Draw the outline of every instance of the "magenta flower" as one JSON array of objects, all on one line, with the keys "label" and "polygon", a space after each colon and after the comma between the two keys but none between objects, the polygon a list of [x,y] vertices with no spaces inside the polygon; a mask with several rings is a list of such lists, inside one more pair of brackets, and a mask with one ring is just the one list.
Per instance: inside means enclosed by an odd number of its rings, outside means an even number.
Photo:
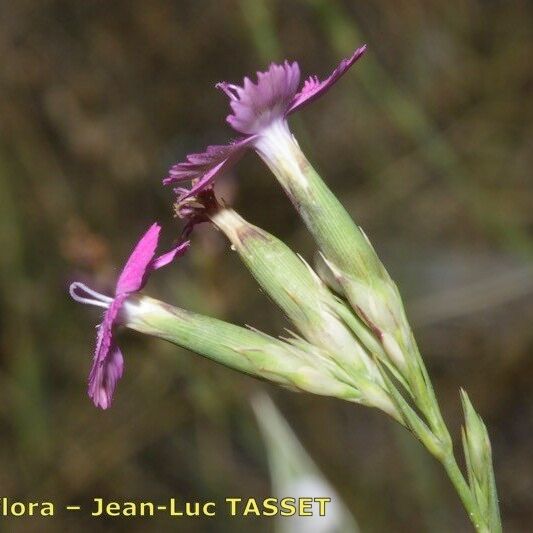
[{"label": "magenta flower", "polygon": [[228,95],[233,114],[227,117],[227,121],[235,130],[248,135],[258,134],[275,121],[286,118],[290,114],[314,100],[329,90],[340,78],[366,51],[366,45],[355,51],[349,58],[344,59],[328,78],[322,81],[315,76],[309,77],[299,92],[300,70],[297,62],[290,63],[286,60],[283,65],[271,64],[267,72],[258,72],[256,85],[246,76],[242,87],[223,82],[216,85]]},{"label": "magenta flower", "polygon": [[163,180],[163,184],[167,185],[175,182],[188,181],[194,182],[191,190],[179,190],[177,191],[191,196],[207,187],[213,182],[216,177],[239,160],[246,149],[253,141],[253,137],[248,137],[233,141],[226,145],[214,145],[208,146],[205,152],[188,155],[186,161],[175,165],[170,169],[168,177]]},{"label": "magenta flower", "polygon": [[119,314],[128,296],[142,289],[146,283],[151,272],[168,264],[175,258],[181,255],[187,250],[189,242],[184,242],[178,245],[165,254],[155,257],[161,227],[155,222],[145,233],[138,242],[127,261],[117,281],[114,297],[109,297],[96,292],[80,282],[75,282],[70,285],[69,291],[72,298],[81,303],[95,305],[106,309],[102,322],[98,327],[96,346],[91,370],[89,375],[88,394],[96,406],[106,410],[111,404],[114,390],[117,382],[122,377],[124,364],[122,354],[113,337],[113,329],[115,324],[119,322]]},{"label": "magenta flower", "polygon": [[[349,58],[343,59],[332,74],[321,82],[316,76],[309,77],[300,89],[300,69],[298,63],[285,61],[282,65],[272,64],[266,72],[258,72],[256,84],[246,77],[242,86],[222,82],[216,85],[229,97],[232,113],[227,117],[227,121],[237,132],[246,135],[226,145],[209,146],[205,152],[189,155],[185,161],[173,165],[163,183],[168,184],[192,181],[192,188],[188,190],[181,187],[176,189],[181,201],[210,186],[219,175],[237,162],[247,148],[252,147],[266,160],[274,159],[275,143],[279,149],[281,144],[274,138],[287,137],[288,132],[287,117],[294,112],[326,93],[342,76],[366,52],[366,45],[357,49]],[[281,151],[277,150],[278,159]]]}]

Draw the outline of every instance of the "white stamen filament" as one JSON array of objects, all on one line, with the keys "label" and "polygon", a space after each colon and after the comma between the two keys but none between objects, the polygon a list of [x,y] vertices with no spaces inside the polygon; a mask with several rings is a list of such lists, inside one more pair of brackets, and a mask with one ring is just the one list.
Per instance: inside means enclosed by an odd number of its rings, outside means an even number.
[{"label": "white stamen filament", "polygon": [[[104,295],[98,292],[91,289],[84,284],[80,282],[73,282],[69,288],[69,293],[72,298],[76,301],[80,303],[92,305],[100,307],[107,309],[113,301],[113,298]],[[78,290],[82,291],[94,298],[88,298],[83,296],[76,293],[77,289]]]},{"label": "white stamen filament", "polygon": [[222,82],[217,84],[216,83],[216,87],[223,91],[230,99],[230,100],[235,101],[239,99],[239,87],[236,85]]}]

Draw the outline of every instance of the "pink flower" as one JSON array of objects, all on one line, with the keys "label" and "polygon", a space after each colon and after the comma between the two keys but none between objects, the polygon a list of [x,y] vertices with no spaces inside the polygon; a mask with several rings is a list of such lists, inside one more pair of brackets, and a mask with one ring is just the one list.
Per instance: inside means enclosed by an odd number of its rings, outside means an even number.
[{"label": "pink flower", "polygon": [[70,285],[69,291],[72,298],[81,303],[95,305],[106,309],[102,322],[98,327],[97,339],[92,366],[89,376],[88,391],[89,396],[97,407],[104,409],[110,407],[116,383],[122,377],[124,364],[122,354],[114,339],[113,332],[114,325],[119,322],[119,315],[124,303],[130,294],[140,291],[144,287],[151,272],[168,264],[187,250],[189,242],[184,242],[175,247],[165,254],[155,257],[161,227],[155,222],[145,233],[138,242],[128,259],[117,281],[114,297],[105,296],[93,290],[79,282],[75,282]]},{"label": "pink flower", "polygon": [[310,76],[304,83],[303,87],[298,91],[300,79],[300,69],[297,62],[290,63],[286,60],[283,65],[271,64],[267,72],[257,72],[257,83],[253,83],[249,78],[245,77],[242,87],[224,82],[218,83],[217,87],[224,91],[230,99],[230,105],[234,113],[226,118],[228,122],[236,131],[249,135],[259,134],[274,121],[285,118],[290,114],[319,97],[330,89],[340,78],[366,51],[366,45],[354,52],[349,58],[343,59],[331,75],[321,82],[317,76]]},{"label": "pink flower", "polygon": [[253,137],[247,137],[233,141],[226,145],[212,145],[208,146],[205,152],[187,155],[186,161],[176,164],[170,169],[169,174],[163,181],[164,185],[185,181],[191,181],[193,185],[190,190],[184,189],[179,189],[175,191],[186,196],[192,196],[198,192],[207,188],[214,182],[215,178],[238,161],[242,156],[246,149],[253,142]]},{"label": "pink flower", "polygon": [[169,174],[163,181],[164,185],[192,181],[191,190],[180,187],[175,190],[180,195],[177,203],[211,186],[218,176],[236,163],[247,149],[251,147],[257,149],[260,154],[265,151],[265,143],[261,141],[271,129],[281,126],[281,130],[288,130],[286,122],[288,116],[326,93],[350,68],[366,52],[366,44],[356,50],[350,57],[343,59],[334,71],[325,79],[321,81],[315,76],[309,77],[300,88],[300,68],[297,62],[285,61],[282,65],[272,64],[266,72],[258,72],[256,84],[246,77],[241,86],[223,82],[217,84],[217,88],[221,89],[229,98],[232,112],[226,119],[233,129],[245,136],[224,145],[209,146],[204,153],[190,154],[185,161],[177,163],[171,167]]}]

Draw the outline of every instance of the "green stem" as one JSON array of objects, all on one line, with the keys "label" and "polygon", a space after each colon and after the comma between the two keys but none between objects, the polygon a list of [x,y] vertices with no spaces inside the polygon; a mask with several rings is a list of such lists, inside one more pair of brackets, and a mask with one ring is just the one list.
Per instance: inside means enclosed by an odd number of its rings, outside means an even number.
[{"label": "green stem", "polygon": [[476,530],[480,533],[490,533],[486,525],[479,515],[479,512],[469,487],[461,471],[458,466],[452,450],[441,460],[441,462],[445,469],[461,500],[466,511]]}]

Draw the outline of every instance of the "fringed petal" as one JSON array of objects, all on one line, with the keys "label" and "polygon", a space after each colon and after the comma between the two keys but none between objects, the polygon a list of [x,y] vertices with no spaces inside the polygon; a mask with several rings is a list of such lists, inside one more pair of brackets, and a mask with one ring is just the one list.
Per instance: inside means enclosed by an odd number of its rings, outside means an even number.
[{"label": "fringed petal", "polygon": [[285,117],[297,92],[300,81],[300,71],[298,63],[285,61],[282,65],[272,64],[266,72],[257,72],[257,82],[253,83],[249,78],[245,78],[242,87],[224,82],[217,84],[218,88],[222,90],[228,95],[233,113],[227,117],[227,121],[235,130],[248,135],[258,134],[263,129],[276,120]]},{"label": "fringed petal", "polygon": [[305,81],[302,90],[295,96],[288,109],[287,114],[292,113],[307,104],[310,103],[324,94],[345,74],[358,59],[366,52],[367,46],[365,45],[356,50],[349,58],[344,58],[329,77],[322,81],[319,80],[317,76],[311,76]]}]

